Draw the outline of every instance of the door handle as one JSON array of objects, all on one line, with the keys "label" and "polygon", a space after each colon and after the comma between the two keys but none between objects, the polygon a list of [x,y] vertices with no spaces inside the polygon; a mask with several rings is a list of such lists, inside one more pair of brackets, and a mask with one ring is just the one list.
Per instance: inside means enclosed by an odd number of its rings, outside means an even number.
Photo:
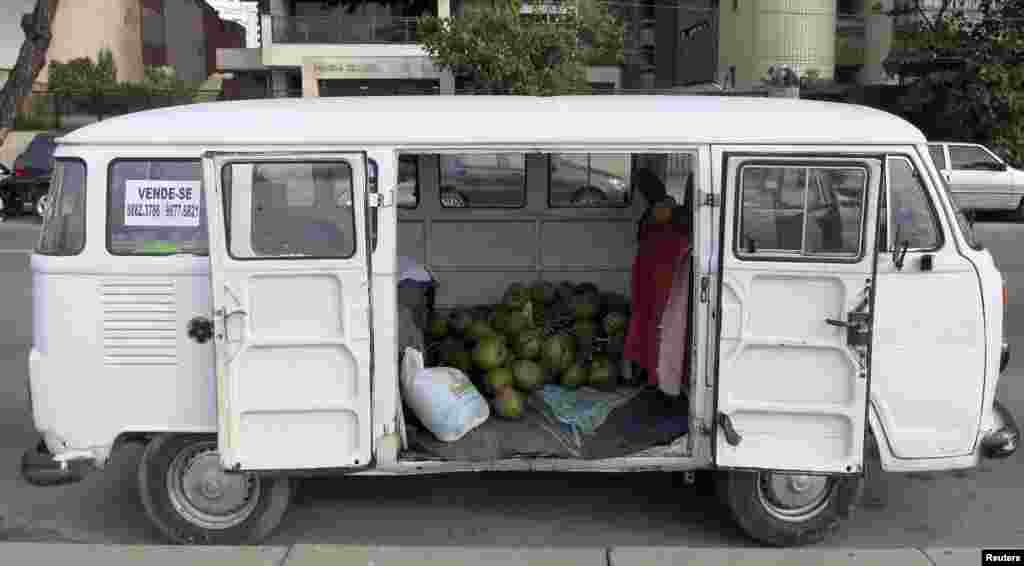
[{"label": "door handle", "polygon": [[851,323],[839,320],[829,318],[825,318],[825,322],[830,325],[849,329],[855,327]]},{"label": "door handle", "polygon": [[826,318],[825,321],[829,325],[847,329],[847,341],[849,345],[855,347],[868,345],[870,338],[870,325],[871,317],[870,313],[856,311],[848,313],[848,320],[844,321],[830,318]]},{"label": "door handle", "polygon": [[221,318],[223,330],[223,337],[225,342],[229,341],[228,334],[228,321],[232,316],[237,315],[248,316],[247,310],[241,309],[236,309],[229,312],[223,307],[214,312]]}]

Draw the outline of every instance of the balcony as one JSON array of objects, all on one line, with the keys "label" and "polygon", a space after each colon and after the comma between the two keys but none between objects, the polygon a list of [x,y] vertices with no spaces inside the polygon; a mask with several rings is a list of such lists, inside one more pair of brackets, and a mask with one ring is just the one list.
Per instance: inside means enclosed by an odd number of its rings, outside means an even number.
[{"label": "balcony", "polygon": [[390,44],[399,43],[412,44],[416,43],[416,31],[417,17],[371,16],[362,16],[339,14],[332,16],[270,16],[272,31],[271,35],[273,44]]}]

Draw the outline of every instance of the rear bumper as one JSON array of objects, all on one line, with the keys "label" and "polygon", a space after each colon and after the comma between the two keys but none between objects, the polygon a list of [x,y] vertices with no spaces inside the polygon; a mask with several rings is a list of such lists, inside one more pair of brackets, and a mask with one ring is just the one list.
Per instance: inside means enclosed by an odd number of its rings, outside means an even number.
[{"label": "rear bumper", "polygon": [[57,460],[47,447],[45,442],[41,438],[36,445],[26,450],[22,457],[20,471],[23,478],[29,483],[36,486],[52,486],[76,483],[85,478],[95,467],[86,459],[74,459],[62,462]]},{"label": "rear bumper", "polygon": [[981,442],[982,455],[987,458],[1005,458],[1015,453],[1019,443],[1020,433],[1018,426],[1013,416],[997,399],[992,406],[996,423],[993,431],[984,436]]}]

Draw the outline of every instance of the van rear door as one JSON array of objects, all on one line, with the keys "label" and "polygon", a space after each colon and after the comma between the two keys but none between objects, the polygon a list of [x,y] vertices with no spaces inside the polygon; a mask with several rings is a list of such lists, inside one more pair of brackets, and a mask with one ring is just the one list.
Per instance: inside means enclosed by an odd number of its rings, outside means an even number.
[{"label": "van rear door", "polygon": [[858,473],[862,466],[869,381],[877,205],[882,168],[880,158],[845,157],[832,151],[799,155],[783,149],[760,148],[727,152],[718,147],[713,153],[713,162],[724,171],[719,319],[718,364],[713,452],[718,467],[828,473]]},{"label": "van rear door", "polygon": [[365,225],[367,165],[364,153],[318,154],[283,153],[279,154],[206,154],[203,161],[208,215],[217,361],[218,449],[226,469],[269,470],[365,467],[371,460],[370,293]]}]

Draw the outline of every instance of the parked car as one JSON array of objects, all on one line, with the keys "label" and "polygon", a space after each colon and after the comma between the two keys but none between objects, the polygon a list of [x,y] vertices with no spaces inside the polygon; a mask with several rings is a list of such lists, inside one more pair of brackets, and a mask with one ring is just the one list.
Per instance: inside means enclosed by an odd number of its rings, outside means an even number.
[{"label": "parked car", "polygon": [[0,162],[0,214],[6,211],[8,196],[8,190],[7,186],[11,177],[11,171],[4,165]]},{"label": "parked car", "polygon": [[6,184],[5,213],[13,215],[29,212],[40,216],[44,215],[49,204],[49,189],[52,170],[55,141],[60,135],[56,133],[43,133],[35,136],[26,148],[15,160],[13,166],[13,174]]},{"label": "parked car", "polygon": [[1009,165],[988,148],[978,144],[955,142],[929,142],[929,149],[937,167],[949,185],[951,192],[961,209],[968,211],[1013,211],[1018,218],[1024,219],[1024,172]]}]

